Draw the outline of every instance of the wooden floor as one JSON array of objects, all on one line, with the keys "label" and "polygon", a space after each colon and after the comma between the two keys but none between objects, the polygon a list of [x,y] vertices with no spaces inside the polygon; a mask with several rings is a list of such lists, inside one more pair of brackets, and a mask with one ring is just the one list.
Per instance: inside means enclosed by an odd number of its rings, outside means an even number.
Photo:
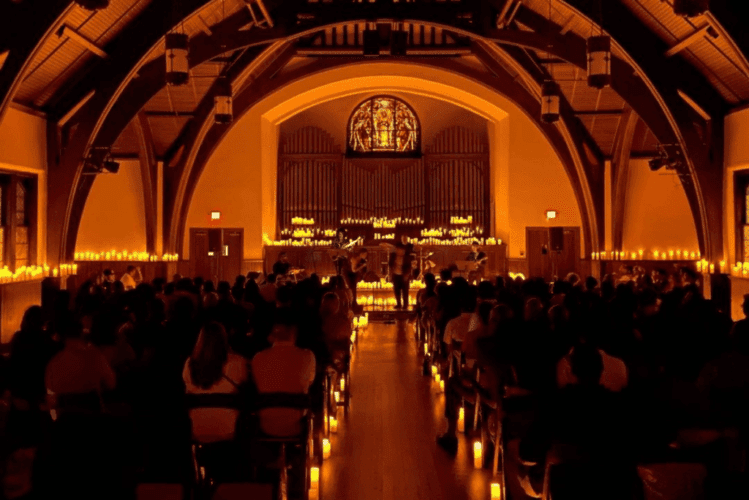
[{"label": "wooden floor", "polygon": [[436,445],[435,439],[446,427],[443,398],[439,395],[431,378],[423,376],[412,327],[403,320],[395,324],[370,323],[368,330],[360,339],[352,364],[352,400],[349,415],[339,414],[340,429],[332,438],[332,457],[323,463],[321,492],[323,500],[485,500],[489,498],[489,471],[473,470],[470,443],[461,435],[457,458],[450,457]]}]

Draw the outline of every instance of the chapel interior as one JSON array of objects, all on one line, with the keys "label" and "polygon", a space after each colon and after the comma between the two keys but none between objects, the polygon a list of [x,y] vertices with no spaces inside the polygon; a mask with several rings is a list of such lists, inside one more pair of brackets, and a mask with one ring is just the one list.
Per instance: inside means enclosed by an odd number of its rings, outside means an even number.
[{"label": "chapel interior", "polygon": [[749,497],[749,14],[739,0],[0,0],[0,500],[72,498],[147,500],[527,500],[702,500]]}]

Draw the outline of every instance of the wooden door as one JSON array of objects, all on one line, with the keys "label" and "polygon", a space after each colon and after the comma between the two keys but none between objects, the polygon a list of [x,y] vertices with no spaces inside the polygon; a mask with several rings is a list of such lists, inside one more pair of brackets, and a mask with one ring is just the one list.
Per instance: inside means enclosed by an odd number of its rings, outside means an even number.
[{"label": "wooden door", "polygon": [[549,247],[549,235],[548,228],[532,228],[526,228],[526,254],[528,262],[529,277],[542,277],[548,280],[551,276],[551,261],[549,257],[550,250]]},{"label": "wooden door", "polygon": [[212,259],[209,255],[209,229],[205,228],[190,228],[190,276],[195,277],[200,276],[207,280],[214,279],[212,268]]},{"label": "wooden door", "polygon": [[219,259],[219,274],[223,280],[233,283],[235,279],[241,272],[243,253],[243,229],[239,228],[235,229],[222,229],[222,250]]},{"label": "wooden door", "polygon": [[526,252],[530,277],[542,277],[548,281],[556,276],[562,280],[569,272],[578,272],[580,255],[580,227],[563,227],[563,249],[559,252],[551,251],[549,228],[545,227],[527,227],[526,232]]}]

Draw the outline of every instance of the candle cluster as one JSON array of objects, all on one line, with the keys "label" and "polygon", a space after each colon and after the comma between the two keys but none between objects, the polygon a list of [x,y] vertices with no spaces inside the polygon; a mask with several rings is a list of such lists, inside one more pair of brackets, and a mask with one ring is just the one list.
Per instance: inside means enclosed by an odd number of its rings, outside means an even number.
[{"label": "candle cluster", "polygon": [[731,275],[735,277],[749,277],[749,262],[738,262],[731,268]]},{"label": "candle cluster", "polygon": [[473,220],[473,217],[469,215],[468,217],[452,216],[451,215],[450,222],[452,224],[471,224]]},{"label": "candle cluster", "polygon": [[[363,306],[376,310],[393,310],[397,303],[395,297],[375,297],[372,295],[360,295],[357,300]],[[417,302],[415,296],[409,296],[408,303],[410,307],[415,307]]]},{"label": "candle cluster", "polygon": [[371,225],[376,228],[392,228],[396,227],[396,224],[401,225],[419,225],[424,223],[423,218],[408,218],[398,217],[393,219],[370,217],[366,219],[345,218],[340,221],[341,225]]},{"label": "candle cluster", "polygon": [[427,238],[409,238],[410,243],[418,245],[425,245],[448,246],[455,245],[470,246],[474,241],[478,241],[480,245],[501,245],[503,240],[496,238],[475,238],[457,237],[450,239],[441,239],[433,237],[429,237]]},{"label": "candle cluster", "polygon": [[78,264],[63,264],[58,268],[51,268],[45,264],[42,266],[21,266],[14,271],[10,271],[7,265],[0,269],[0,283],[8,283],[28,281],[50,277],[64,277],[77,274]]},{"label": "candle cluster", "polygon": [[391,240],[395,238],[395,233],[389,233],[385,234],[375,233],[374,238],[376,240],[384,240],[391,239]]},{"label": "candle cluster", "polygon": [[[380,281],[370,282],[360,282],[357,286],[358,289],[363,290],[393,290],[393,283],[389,282],[384,278],[381,278]],[[425,288],[424,282],[420,280],[413,280],[409,282],[409,289],[421,289]]]},{"label": "candle cluster", "polygon": [[293,217],[291,222],[295,225],[314,225],[315,221],[311,218],[297,217]]},{"label": "candle cluster", "polygon": [[93,252],[89,251],[81,252],[75,252],[74,257],[74,261],[127,261],[150,262],[175,262],[179,260],[179,254],[165,254],[161,255],[151,254],[147,252],[129,252],[125,250],[120,251],[112,250],[105,252]]},{"label": "candle cluster", "polygon": [[701,258],[700,251],[693,251],[678,249],[670,249],[666,251],[652,250],[654,251],[646,251],[641,249],[637,251],[628,251],[624,250],[616,251],[609,251],[591,252],[591,260],[697,260]]}]

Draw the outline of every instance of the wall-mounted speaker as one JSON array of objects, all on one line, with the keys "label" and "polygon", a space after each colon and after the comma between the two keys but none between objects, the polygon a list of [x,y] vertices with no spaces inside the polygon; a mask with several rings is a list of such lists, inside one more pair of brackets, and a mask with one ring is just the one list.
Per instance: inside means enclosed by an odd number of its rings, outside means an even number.
[{"label": "wall-mounted speaker", "polygon": [[550,227],[549,230],[549,237],[550,247],[552,251],[560,252],[564,250],[564,228],[560,227]]}]

